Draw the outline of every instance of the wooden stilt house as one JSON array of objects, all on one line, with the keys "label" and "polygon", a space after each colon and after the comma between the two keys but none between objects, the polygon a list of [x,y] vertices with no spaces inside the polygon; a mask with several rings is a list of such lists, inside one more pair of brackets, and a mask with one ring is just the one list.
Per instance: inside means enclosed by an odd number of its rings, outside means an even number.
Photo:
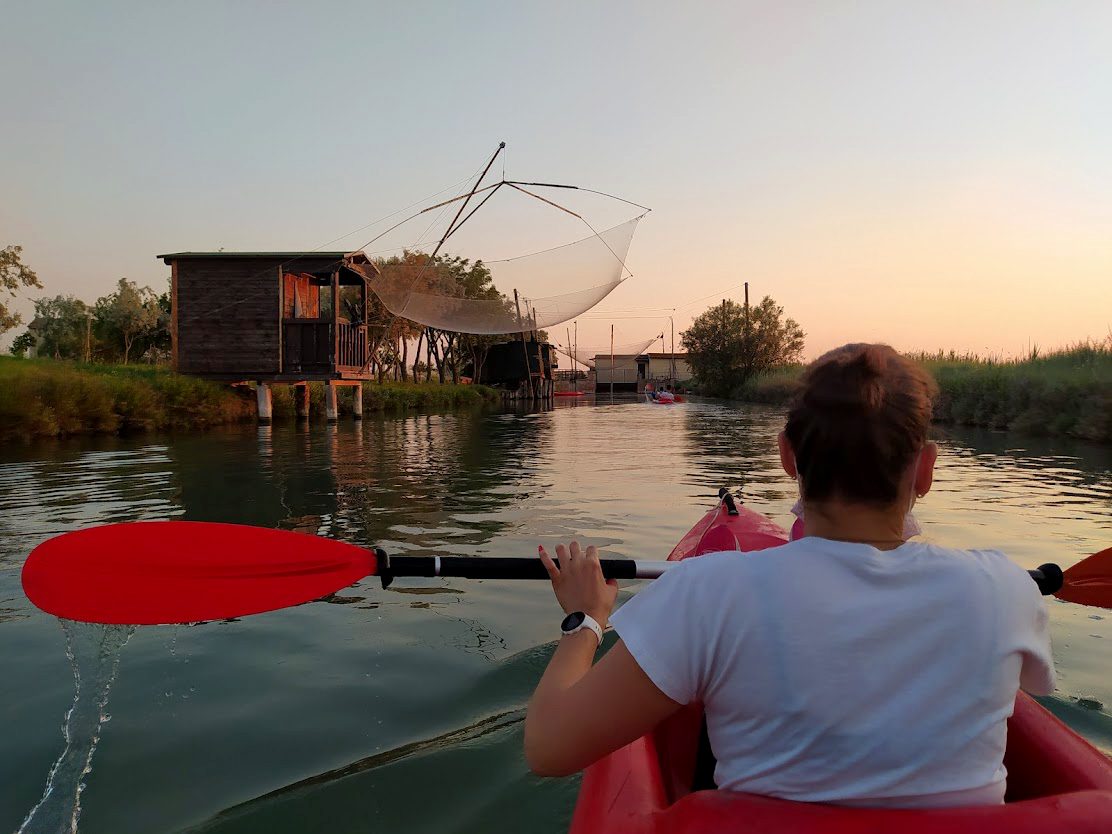
[{"label": "wooden stilt house", "polygon": [[221,380],[254,380],[258,382],[356,381],[369,379],[368,283],[378,272],[362,252],[180,252],[158,256],[171,268],[172,359],[177,372]]}]

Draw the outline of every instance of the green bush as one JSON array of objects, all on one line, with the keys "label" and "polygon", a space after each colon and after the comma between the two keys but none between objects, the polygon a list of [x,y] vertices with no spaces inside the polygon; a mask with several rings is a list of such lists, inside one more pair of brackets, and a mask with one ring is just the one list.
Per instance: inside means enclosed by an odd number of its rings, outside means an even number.
[{"label": "green bush", "polygon": [[[970,354],[943,353],[912,355],[932,372],[940,388],[934,415],[936,421],[1050,435],[1066,435],[1099,442],[1112,442],[1112,338],[1105,343],[1084,342],[1059,351],[1042,355],[1035,349],[1028,357],[1017,360],[986,359]],[[803,366],[781,367],[754,379],[734,392],[734,398],[744,401],[777,404],[788,404],[798,388]]]},{"label": "green bush", "polygon": [[[181,375],[161,367],[95,365],[45,359],[0,358],[0,439],[156,430],[191,430],[256,419],[256,394],[251,386],[233,386]],[[443,408],[472,406],[498,401],[498,392],[483,386],[400,383],[364,383],[364,412],[393,411],[409,408]],[[287,386],[273,387],[274,418],[293,419],[295,412],[293,389]],[[315,382],[310,386],[311,416],[320,417],[324,412],[324,384]],[[340,387],[338,396],[340,412],[350,414],[353,395],[351,387]]]}]

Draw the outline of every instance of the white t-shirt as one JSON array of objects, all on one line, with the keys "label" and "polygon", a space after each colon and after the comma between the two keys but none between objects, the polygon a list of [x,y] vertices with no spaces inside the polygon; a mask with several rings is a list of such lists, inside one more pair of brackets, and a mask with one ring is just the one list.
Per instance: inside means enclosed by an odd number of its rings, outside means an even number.
[{"label": "white t-shirt", "polygon": [[1028,574],[997,551],[959,551],[913,541],[887,552],[866,545],[810,537],[756,553],[722,552],[687,560],[639,592],[613,615],[612,624],[639,665],[662,692],[679,703],[704,703],[718,787],[801,801],[902,807],[1002,803],[1007,773],[1002,763],[1007,724],[1019,686],[1034,694],[1050,694],[1055,686],[1044,602]]}]

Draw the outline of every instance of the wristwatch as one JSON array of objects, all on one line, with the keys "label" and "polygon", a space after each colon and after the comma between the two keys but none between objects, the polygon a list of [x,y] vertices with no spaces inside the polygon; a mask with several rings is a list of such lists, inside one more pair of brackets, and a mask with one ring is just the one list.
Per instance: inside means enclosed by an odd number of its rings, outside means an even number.
[{"label": "wristwatch", "polygon": [[603,637],[603,631],[601,626],[595,619],[581,611],[577,611],[569,614],[565,617],[561,624],[561,631],[563,635],[570,635],[585,629],[591,630],[595,635],[599,644],[601,644]]}]

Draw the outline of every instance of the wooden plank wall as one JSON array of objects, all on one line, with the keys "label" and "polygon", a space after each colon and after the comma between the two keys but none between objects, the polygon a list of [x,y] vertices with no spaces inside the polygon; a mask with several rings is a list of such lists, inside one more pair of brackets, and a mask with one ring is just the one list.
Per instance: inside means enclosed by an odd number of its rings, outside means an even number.
[{"label": "wooden plank wall", "polygon": [[[175,326],[178,372],[197,375],[241,375],[246,379],[280,372],[281,283],[279,269],[282,262],[274,259],[215,258],[193,259],[182,258],[174,262],[177,309]],[[326,268],[331,261],[299,259],[294,268],[300,273]]]}]

